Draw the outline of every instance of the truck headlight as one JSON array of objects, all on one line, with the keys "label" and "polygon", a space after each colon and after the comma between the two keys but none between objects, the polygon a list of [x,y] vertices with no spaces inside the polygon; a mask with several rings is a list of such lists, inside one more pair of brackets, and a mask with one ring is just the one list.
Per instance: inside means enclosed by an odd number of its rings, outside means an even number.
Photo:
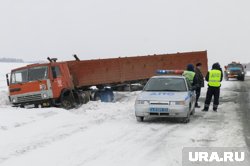
[{"label": "truck headlight", "polygon": [[227,71],[227,74],[230,74],[230,71]]},{"label": "truck headlight", "polygon": [[136,104],[143,104],[141,105],[145,104],[149,104],[149,101],[147,100],[136,100]]},{"label": "truck headlight", "polygon": [[16,103],[17,101],[14,97],[12,100],[12,103]]},{"label": "truck headlight", "polygon": [[242,74],[245,74],[243,71]]},{"label": "truck headlight", "polygon": [[42,98],[44,99],[48,98],[48,96],[45,92],[43,95],[42,93]]},{"label": "truck headlight", "polygon": [[185,101],[170,101],[170,105],[185,105]]}]

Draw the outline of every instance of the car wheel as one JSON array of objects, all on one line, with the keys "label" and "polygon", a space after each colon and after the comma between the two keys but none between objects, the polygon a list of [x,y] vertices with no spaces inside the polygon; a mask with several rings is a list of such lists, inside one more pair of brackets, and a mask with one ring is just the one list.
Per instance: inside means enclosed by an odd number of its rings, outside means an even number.
[{"label": "car wheel", "polygon": [[195,113],[195,106],[192,110],[190,115],[194,115]]},{"label": "car wheel", "polygon": [[190,122],[190,118],[188,117],[184,118],[183,117],[182,123],[189,123]]},{"label": "car wheel", "polygon": [[143,122],[144,121],[144,117],[141,117],[137,116],[136,118],[138,122]]},{"label": "car wheel", "polygon": [[189,123],[190,121],[190,114],[188,113],[187,117],[182,118],[182,121],[180,122],[185,123]]}]

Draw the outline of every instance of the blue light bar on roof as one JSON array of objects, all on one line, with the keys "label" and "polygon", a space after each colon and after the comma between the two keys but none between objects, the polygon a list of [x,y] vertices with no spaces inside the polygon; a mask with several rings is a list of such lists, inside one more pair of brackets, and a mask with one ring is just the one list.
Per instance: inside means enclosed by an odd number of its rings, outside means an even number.
[{"label": "blue light bar on roof", "polygon": [[180,75],[185,71],[183,70],[157,70],[156,73],[159,74],[171,74]]}]

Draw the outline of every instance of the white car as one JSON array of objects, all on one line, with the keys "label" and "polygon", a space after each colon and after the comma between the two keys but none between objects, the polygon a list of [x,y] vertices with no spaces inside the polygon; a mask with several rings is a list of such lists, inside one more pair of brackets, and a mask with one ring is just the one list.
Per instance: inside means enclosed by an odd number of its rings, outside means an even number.
[{"label": "white car", "polygon": [[142,92],[138,96],[135,102],[135,115],[138,121],[143,121],[145,117],[168,117],[179,118],[183,122],[188,123],[190,119],[190,115],[194,114],[195,110],[195,104],[196,96],[193,88],[184,76],[178,76],[180,75],[174,76],[155,76],[149,79]]}]

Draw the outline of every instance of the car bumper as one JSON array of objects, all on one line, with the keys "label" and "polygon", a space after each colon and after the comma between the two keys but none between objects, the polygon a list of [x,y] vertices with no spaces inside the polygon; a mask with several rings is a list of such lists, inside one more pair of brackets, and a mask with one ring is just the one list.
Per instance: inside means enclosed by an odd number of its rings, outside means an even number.
[{"label": "car bumper", "polygon": [[[141,105],[137,104],[139,105],[135,105],[135,116],[146,117],[188,117],[186,116],[190,113],[189,106],[178,105],[172,106],[161,106],[145,105]],[[150,108],[153,108],[151,107],[156,108],[168,108],[168,111],[166,112],[150,112]]]}]

